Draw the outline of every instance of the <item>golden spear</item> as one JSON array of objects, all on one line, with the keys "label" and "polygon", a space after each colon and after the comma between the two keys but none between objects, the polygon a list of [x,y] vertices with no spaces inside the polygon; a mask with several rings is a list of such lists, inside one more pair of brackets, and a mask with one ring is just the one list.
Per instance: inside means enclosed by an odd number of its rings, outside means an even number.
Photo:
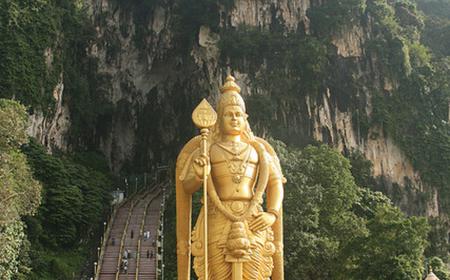
[{"label": "golden spear", "polygon": [[[213,108],[205,98],[200,103],[195,109],[192,114],[192,119],[195,125],[200,129],[201,135],[201,140],[200,144],[201,154],[208,157],[208,136],[210,129],[216,122],[217,118],[217,114]],[[203,246],[204,252],[204,280],[208,280],[208,230],[207,232],[208,226],[207,219],[208,221],[207,208],[208,210],[207,201],[207,169],[208,167],[206,163],[203,167],[203,191],[204,225],[204,242]]]}]

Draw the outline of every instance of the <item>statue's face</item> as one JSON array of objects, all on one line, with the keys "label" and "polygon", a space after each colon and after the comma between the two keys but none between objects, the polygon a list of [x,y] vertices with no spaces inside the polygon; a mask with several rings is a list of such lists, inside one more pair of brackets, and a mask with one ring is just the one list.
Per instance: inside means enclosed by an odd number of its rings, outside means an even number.
[{"label": "statue's face", "polygon": [[245,127],[246,115],[243,111],[240,106],[234,105],[229,105],[231,106],[226,106],[222,117],[222,133],[230,135],[238,135],[242,133],[244,131]]}]

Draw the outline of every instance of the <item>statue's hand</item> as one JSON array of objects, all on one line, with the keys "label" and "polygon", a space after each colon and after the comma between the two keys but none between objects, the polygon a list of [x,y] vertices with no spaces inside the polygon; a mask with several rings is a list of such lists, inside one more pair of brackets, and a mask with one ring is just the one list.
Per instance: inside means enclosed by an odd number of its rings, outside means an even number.
[{"label": "statue's hand", "polygon": [[205,169],[205,165],[206,167],[206,175],[207,177],[210,173],[211,169],[210,161],[208,156],[203,154],[200,154],[199,156],[194,159],[193,164],[194,171],[197,177],[201,179],[203,178],[203,176]]},{"label": "statue's hand", "polygon": [[273,225],[276,220],[276,216],[274,214],[266,212],[261,212],[256,215],[256,219],[252,221],[249,225],[250,229],[253,231],[260,231],[265,229]]}]

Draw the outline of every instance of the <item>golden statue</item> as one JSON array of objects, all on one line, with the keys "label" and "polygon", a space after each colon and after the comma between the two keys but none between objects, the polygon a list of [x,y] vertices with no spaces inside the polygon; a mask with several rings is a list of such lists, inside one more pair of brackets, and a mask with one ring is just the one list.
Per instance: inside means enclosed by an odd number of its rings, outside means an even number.
[{"label": "golden statue", "polygon": [[[177,238],[178,280],[190,280],[191,253],[193,257],[193,267],[198,279],[209,280],[283,280],[283,238],[282,215],[283,184],[285,180],[282,174],[279,161],[272,147],[264,140],[253,135],[248,122],[244,102],[240,94],[240,89],[232,76],[228,76],[222,88],[217,115],[207,101],[203,100],[193,113],[193,121],[201,130],[201,135],[192,139],[184,146],[177,159],[176,174]],[[192,194],[203,187],[203,205],[193,231],[191,232]],[[264,211],[263,206],[264,193],[266,198]]]}]

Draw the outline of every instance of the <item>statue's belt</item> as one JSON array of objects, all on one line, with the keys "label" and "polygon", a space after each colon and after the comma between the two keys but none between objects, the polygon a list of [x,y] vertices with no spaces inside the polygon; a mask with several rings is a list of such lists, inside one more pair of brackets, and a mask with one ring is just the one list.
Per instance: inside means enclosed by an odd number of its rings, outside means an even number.
[{"label": "statue's belt", "polygon": [[[228,201],[222,201],[222,205],[229,211],[233,214],[236,215],[241,215],[250,207],[251,203],[251,201],[234,200],[230,200]],[[208,212],[211,214],[220,213],[219,209],[212,203],[211,203],[209,204],[208,205]],[[263,211],[262,210],[262,208],[259,204],[258,206],[255,210],[255,212]]]}]

